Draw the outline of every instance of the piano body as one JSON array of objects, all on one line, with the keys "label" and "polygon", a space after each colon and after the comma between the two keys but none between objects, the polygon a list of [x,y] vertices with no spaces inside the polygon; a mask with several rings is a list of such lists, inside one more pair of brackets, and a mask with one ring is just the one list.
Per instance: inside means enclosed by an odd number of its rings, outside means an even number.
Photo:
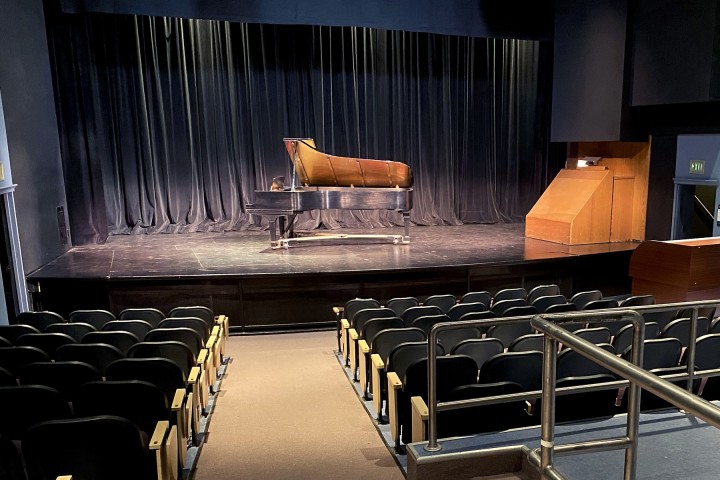
[{"label": "piano body", "polygon": [[[403,244],[409,243],[409,213],[413,205],[412,173],[408,166],[400,162],[333,156],[318,151],[312,139],[287,138],[283,140],[293,165],[293,178],[290,186],[286,187],[274,181],[272,191],[255,191],[255,203],[246,205],[246,212],[268,217],[270,221],[271,248],[287,248],[292,246],[313,245],[372,243],[384,243]],[[293,223],[297,215],[306,211],[326,209],[395,210],[402,214],[404,222],[404,235],[356,235],[344,234],[297,237],[293,230]]]}]

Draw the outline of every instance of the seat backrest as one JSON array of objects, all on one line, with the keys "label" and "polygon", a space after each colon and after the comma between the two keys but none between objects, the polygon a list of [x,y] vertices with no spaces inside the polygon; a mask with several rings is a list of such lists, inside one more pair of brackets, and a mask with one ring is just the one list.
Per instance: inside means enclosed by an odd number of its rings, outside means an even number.
[{"label": "seat backrest", "polygon": [[528,321],[520,323],[502,324],[495,325],[489,328],[487,334],[488,337],[495,338],[501,341],[506,348],[516,339],[522,336],[532,334],[533,330],[528,319]]},{"label": "seat backrest", "polygon": [[405,326],[404,322],[399,318],[395,317],[386,318],[372,319],[365,323],[363,330],[361,333],[361,337],[365,339],[368,345],[372,345],[374,339],[378,333],[387,329],[404,328]]},{"label": "seat backrest", "polygon": [[642,315],[646,323],[650,322],[654,322],[658,324],[661,331],[670,321],[671,321],[677,318],[678,310],[665,310],[667,311],[653,312],[643,312]]},{"label": "seat backrest", "polygon": [[482,303],[486,306],[486,310],[490,305],[491,301],[491,297],[488,291],[475,291],[473,292],[469,292],[463,295],[460,300],[460,303]]},{"label": "seat backrest", "polygon": [[546,285],[540,285],[533,288],[529,291],[526,299],[528,304],[532,304],[537,299],[544,296],[556,296],[560,295],[560,289],[558,285],[552,284]]},{"label": "seat backrest", "polygon": [[93,331],[97,331],[95,327],[86,323],[76,322],[78,323],[58,323],[52,324],[46,327],[43,333],[62,333],[70,336],[75,339],[76,342],[80,342],[85,334]]},{"label": "seat backrest", "polygon": [[[408,342],[396,345],[388,356],[388,360],[386,366],[386,371],[396,373],[400,379],[403,379],[408,367],[420,359],[427,358],[428,350],[428,344],[426,340],[421,342]],[[440,356],[445,354],[444,350],[441,345],[436,345],[436,353]]]},{"label": "seat backrest", "polygon": [[450,318],[446,315],[442,314],[438,314],[436,315],[432,315],[420,317],[414,320],[410,327],[420,328],[429,336],[430,331],[435,324],[443,322],[449,322]]},{"label": "seat backrest", "polygon": [[128,419],[149,437],[151,437],[158,421],[168,419],[169,404],[165,394],[156,386],[150,382],[135,380],[126,380],[124,381],[101,381],[87,382],[80,387],[73,403],[74,414],[78,417],[88,417],[100,415],[113,415]]},{"label": "seat backrest", "polygon": [[91,365],[83,362],[75,361],[60,361],[56,362],[36,362],[25,366],[20,372],[18,376],[19,383],[22,385],[42,385],[56,389],[59,392],[67,399],[72,402],[74,400],[77,390],[81,385],[90,381],[102,381],[102,376],[99,370]]},{"label": "seat backrest", "polygon": [[29,325],[17,324],[13,325],[0,325],[0,338],[4,338],[11,344],[15,343],[16,339],[23,335],[31,333],[41,333],[38,329]]},{"label": "seat backrest", "polygon": [[156,477],[154,458],[147,449],[140,430],[127,419],[111,416],[99,416],[86,418],[50,421],[36,425],[29,429],[23,440],[23,451],[28,469],[29,480],[42,480],[53,479],[61,475],[70,475],[74,478],[85,479],[119,480],[124,479],[150,480]]},{"label": "seat backrest", "polygon": [[415,319],[425,316],[438,315],[443,315],[444,313],[440,307],[431,305],[426,305],[420,306],[411,307],[406,310],[403,313],[401,317],[404,322],[406,326],[411,326]]},{"label": "seat backrest", "polygon": [[107,323],[103,326],[102,331],[122,331],[131,333],[137,337],[141,341],[143,341],[147,333],[154,328],[148,321],[142,320],[116,320]]},{"label": "seat backrest", "polygon": [[121,380],[140,380],[145,381],[157,386],[165,395],[168,402],[171,402],[177,389],[185,389],[187,380],[187,376],[184,375],[181,367],[171,360],[159,357],[149,358],[127,358],[118,360],[109,365],[106,370],[106,380],[112,381]]},{"label": "seat backrest", "polygon": [[160,321],[159,328],[176,328],[180,327],[185,328],[190,328],[196,331],[202,340],[203,345],[210,335],[210,329],[206,323],[202,319],[195,317],[172,317]]},{"label": "seat backrest", "polygon": [[638,306],[651,305],[655,304],[655,297],[652,295],[634,295],[620,301],[619,304],[620,307],[625,307]]},{"label": "seat backrest", "polygon": [[502,314],[503,317],[514,317],[534,315],[538,313],[537,309],[533,306],[527,305],[522,306],[516,306],[510,307],[504,310]]},{"label": "seat backrest", "polygon": [[123,353],[117,348],[113,346],[105,344],[96,343],[94,344],[70,344],[60,347],[56,352],[55,360],[60,361],[78,361],[87,363],[93,366],[99,370],[101,374],[104,374],[106,367],[114,361],[124,357]]},{"label": "seat backrest", "polygon": [[[683,347],[687,347],[689,345],[690,333],[690,318],[681,318],[672,321],[664,327],[660,334],[661,338],[677,338],[682,343]],[[699,317],[697,320],[697,337],[707,334],[709,330],[709,322],[707,318],[703,317]]]},{"label": "seat backrest", "polygon": [[578,336],[592,343],[597,344],[602,344],[604,343],[609,344],[611,340],[611,335],[610,330],[606,327],[596,327],[592,328],[586,328],[577,330],[573,333]]},{"label": "seat backrest", "polygon": [[365,309],[376,308],[380,308],[380,304],[377,300],[370,298],[354,298],[345,303],[344,312],[344,318],[351,320],[358,311]]},{"label": "seat backrest", "polygon": [[[610,373],[606,368],[581,355],[576,351],[569,349],[564,349],[558,354],[557,361],[556,374],[557,378],[576,377],[581,377],[604,374]],[[603,343],[596,346],[615,355],[615,349],[610,343]]]},{"label": "seat backrest", "polygon": [[[460,386],[475,383],[477,366],[473,359],[465,355],[449,355],[436,358],[436,388],[438,401],[447,399],[451,391]],[[422,358],[409,365],[405,372],[403,380],[403,392],[411,396],[422,396],[427,402],[428,388],[428,358]]]},{"label": "seat backrest", "polygon": [[172,361],[181,368],[183,374],[183,378],[187,379],[190,371],[195,362],[196,358],[190,349],[184,343],[176,341],[145,341],[132,346],[127,355],[128,358],[157,358],[155,357],[165,358]]},{"label": "seat backrest", "polygon": [[514,382],[520,384],[525,391],[539,390],[541,385],[542,365],[542,352],[532,352],[509,352],[501,353],[491,358],[484,363],[480,370],[479,383]]},{"label": "seat backrest", "polygon": [[508,299],[492,303],[491,311],[497,316],[503,316],[506,310],[513,307],[527,306],[527,302],[523,299]]},{"label": "seat backrest", "polygon": [[[674,367],[678,365],[682,349],[682,344],[677,338],[659,338],[644,341],[643,368],[646,370],[651,370],[659,368],[663,368]],[[628,361],[631,361],[632,349],[629,347],[623,353],[621,357]]]},{"label": "seat backrest", "polygon": [[14,345],[9,341],[6,339],[2,337],[0,337],[0,348],[10,347]]},{"label": "seat backrest", "polygon": [[441,309],[441,313],[447,313],[449,309],[455,305],[457,301],[454,295],[450,294],[444,294],[442,295],[433,295],[427,298],[423,303],[423,305],[428,306],[436,306]]},{"label": "seat backrest", "polygon": [[86,344],[90,344],[94,343],[111,345],[117,348],[125,356],[130,347],[140,341],[134,334],[124,331],[97,331],[95,332],[91,332],[85,335],[82,340],[82,343]]},{"label": "seat backrest", "polygon": [[65,321],[62,316],[54,312],[48,311],[39,311],[35,312],[22,312],[17,315],[16,319],[16,323],[31,326],[35,328],[41,333],[47,326],[54,323],[64,323]]},{"label": "seat backrest", "polygon": [[508,347],[507,351],[511,352],[532,351],[543,351],[544,338],[544,334],[526,334],[515,339]]},{"label": "seat backrest", "polygon": [[428,339],[422,330],[415,328],[394,328],[383,330],[377,334],[370,345],[372,352],[380,356],[384,363],[387,363],[388,357],[393,349],[400,344],[410,342],[422,342]]},{"label": "seat backrest", "polygon": [[16,340],[15,345],[18,346],[30,346],[38,348],[46,353],[50,358],[54,358],[55,353],[59,347],[68,344],[77,343],[73,337],[63,333],[35,333],[21,336]]},{"label": "seat backrest", "polygon": [[[619,412],[615,404],[618,393],[618,386],[607,389],[588,392],[557,395],[556,400],[555,416],[557,422],[577,421],[595,418],[607,418]],[[558,378],[556,384],[556,388],[611,382],[617,379],[612,374],[606,373],[586,376]]]},{"label": "seat backrest", "polygon": [[576,311],[578,310],[577,306],[573,303],[566,303],[562,304],[558,304],[546,307],[543,313],[558,313]]},{"label": "seat backrest", "polygon": [[583,310],[595,310],[604,309],[617,308],[618,304],[617,300],[611,299],[603,299],[599,300],[590,301],[584,305]]},{"label": "seat backrest", "polygon": [[355,314],[349,321],[352,328],[355,328],[359,332],[361,332],[364,325],[368,320],[376,318],[383,318],[398,317],[393,310],[386,308],[371,308],[369,309],[364,309],[357,312]]},{"label": "seat backrest", "polygon": [[454,349],[456,345],[463,341],[471,339],[479,339],[482,337],[482,333],[480,329],[476,327],[464,327],[455,329],[441,330],[437,336],[438,343],[442,345],[446,352],[450,352]]},{"label": "seat backrest", "polygon": [[500,340],[493,338],[484,338],[482,339],[470,339],[462,341],[455,346],[451,352],[453,354],[461,354],[469,356],[474,359],[478,367],[479,371],[485,362],[496,355],[503,352],[504,346]]},{"label": "seat backrest", "polygon": [[77,322],[92,324],[97,330],[101,330],[103,325],[108,322],[116,319],[113,313],[106,310],[98,309],[92,309],[88,310],[76,310],[70,313],[68,319],[71,322]]},{"label": "seat backrest", "polygon": [[38,385],[29,385],[25,386],[0,387],[0,397],[3,402],[3,407],[0,411],[0,434],[15,440],[20,440],[29,427],[40,422],[56,419],[71,418],[72,412],[67,400],[56,390],[49,387]]},{"label": "seat backrest", "polygon": [[551,295],[536,297],[532,302],[528,302],[536,308],[541,313],[545,312],[547,308],[554,305],[558,305],[567,304],[566,298],[562,295]]},{"label": "seat backrest", "polygon": [[197,332],[193,329],[182,327],[175,328],[157,328],[147,333],[143,343],[154,342],[169,342],[167,341],[180,342],[189,348],[195,358],[197,358],[202,348],[202,340]]},{"label": "seat backrest", "polygon": [[397,297],[391,299],[387,301],[386,307],[394,311],[396,316],[402,318],[402,314],[409,308],[419,305],[419,301],[414,297]]},{"label": "seat backrest", "polygon": [[159,322],[165,318],[165,314],[160,310],[153,308],[129,308],[121,311],[117,318],[120,320],[143,320],[155,327],[159,325]]},{"label": "seat backrest", "polygon": [[27,480],[27,478],[23,461],[16,445],[12,440],[0,434],[0,478],[7,480]]},{"label": "seat backrest", "polygon": [[464,302],[455,305],[449,309],[447,313],[448,317],[452,320],[458,320],[471,313],[475,313],[484,312],[488,310],[487,305],[481,302]]},{"label": "seat backrest", "polygon": [[[696,343],[695,358],[695,370],[707,370],[720,368],[720,334],[706,334],[698,338]],[[687,365],[687,350],[684,349],[680,363],[682,365]]]},{"label": "seat backrest", "polygon": [[[473,320],[478,320],[485,319],[496,318],[495,314],[487,309],[486,311],[476,312],[469,312],[462,315],[459,319],[460,321]],[[483,332],[483,333],[487,331],[487,327],[479,327]]]},{"label": "seat backrest", "polygon": [[[627,324],[620,328],[613,337],[611,342],[617,352],[623,352],[629,348],[632,344],[633,328],[633,324]],[[658,324],[653,322],[649,322],[645,324],[645,339],[656,339],[660,333]]]},{"label": "seat backrest", "polygon": [[623,319],[619,320],[615,319],[608,319],[603,321],[591,322],[588,328],[593,328],[602,327],[607,328],[610,332],[612,337],[613,336],[617,335],[620,330],[624,327],[631,324],[630,320]]},{"label": "seat backrest", "polygon": [[45,352],[35,347],[27,346],[14,346],[10,347],[0,348],[0,368],[3,368],[12,374],[17,376],[25,365],[36,362],[49,362],[51,359]]},{"label": "seat backrest", "polygon": [[210,329],[214,326],[215,318],[214,320],[215,314],[210,308],[203,306],[182,306],[171,309],[167,316],[168,318],[177,317],[196,317],[204,320]]},{"label": "seat backrest", "polygon": [[18,382],[16,376],[12,373],[4,368],[0,368],[0,387],[9,386],[17,386]]},{"label": "seat backrest", "polygon": [[590,302],[600,300],[603,298],[602,292],[599,290],[592,290],[586,291],[578,292],[571,297],[570,302],[571,303],[575,304],[578,310],[584,309],[585,305]]},{"label": "seat backrest", "polygon": [[519,287],[517,288],[511,288],[503,289],[497,292],[494,296],[492,300],[493,305],[501,301],[510,300],[518,300],[516,299],[527,300],[527,291],[523,288]]}]

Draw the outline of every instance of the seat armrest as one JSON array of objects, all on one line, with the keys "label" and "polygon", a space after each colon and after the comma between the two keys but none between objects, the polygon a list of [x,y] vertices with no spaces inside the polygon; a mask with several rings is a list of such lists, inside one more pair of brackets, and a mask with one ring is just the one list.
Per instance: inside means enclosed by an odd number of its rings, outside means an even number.
[{"label": "seat armrest", "polygon": [[359,376],[360,386],[363,397],[367,398],[370,376],[369,378],[370,369],[369,371],[370,363],[370,348],[365,339],[358,341],[359,355]]},{"label": "seat armrest", "polygon": [[398,448],[400,444],[400,435],[398,395],[399,391],[404,387],[396,372],[387,372],[388,394],[388,415],[392,437],[395,441],[395,447]]},{"label": "seat armrest", "polygon": [[411,397],[411,408],[412,442],[421,442],[427,440],[428,407],[422,397],[418,396]]},{"label": "seat armrest", "polygon": [[178,451],[176,426],[171,427],[168,421],[159,421],[157,424],[149,443],[149,449],[155,452],[156,475],[158,480],[163,480],[173,478],[178,478]]},{"label": "seat armrest", "polygon": [[72,480],[72,475],[64,475],[56,477],[56,480]]},{"label": "seat armrest", "polygon": [[357,381],[358,351],[358,345],[357,345],[359,336],[357,331],[353,328],[348,330],[349,342],[349,354],[350,366],[353,380]]},{"label": "seat armrest", "polygon": [[334,306],[333,305],[332,310],[336,315],[342,315],[343,312],[344,314],[344,307],[340,306]]},{"label": "seat armrest", "polygon": [[346,319],[341,319],[340,321],[341,327],[340,325],[341,331],[341,347],[346,364],[347,366],[348,354],[348,331],[350,328],[350,322]]},{"label": "seat armrest", "polygon": [[377,418],[380,422],[382,415],[382,382],[384,378],[384,374],[385,366],[379,354],[370,354],[371,366],[371,377],[372,379],[370,387],[373,403],[373,407]]},{"label": "seat armrest", "polygon": [[188,385],[195,385],[199,379],[200,373],[200,368],[197,366],[193,366],[195,367],[192,367],[188,376]]}]

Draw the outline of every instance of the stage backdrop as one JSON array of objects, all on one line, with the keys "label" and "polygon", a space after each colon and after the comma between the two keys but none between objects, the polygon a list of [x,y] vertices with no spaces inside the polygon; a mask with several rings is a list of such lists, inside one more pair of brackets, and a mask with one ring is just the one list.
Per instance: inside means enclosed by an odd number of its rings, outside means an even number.
[{"label": "stage backdrop", "polygon": [[[548,152],[550,48],[544,42],[475,38],[352,27],[244,24],[221,21],[104,14],[70,14],[46,11],[73,243],[104,242],[108,234],[216,231],[258,227],[257,219],[244,214],[244,205],[253,201],[254,189],[268,189],[273,176],[290,176],[290,164],[282,143],[282,137],[313,137],[321,151],[344,156],[395,160],[411,165],[415,179],[415,207],[410,218],[419,225],[522,220],[558,169],[558,157]],[[402,223],[398,213],[329,211],[303,215],[299,227],[379,227]]]}]

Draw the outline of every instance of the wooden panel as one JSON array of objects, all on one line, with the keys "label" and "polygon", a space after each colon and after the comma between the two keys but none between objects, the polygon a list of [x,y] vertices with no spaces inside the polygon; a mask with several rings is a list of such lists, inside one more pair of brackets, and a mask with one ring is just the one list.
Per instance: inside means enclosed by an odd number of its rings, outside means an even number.
[{"label": "wooden panel", "polygon": [[611,234],[610,241],[612,242],[632,240],[633,233],[632,229],[633,225],[633,219],[632,212],[627,210],[629,205],[633,205],[634,183],[634,177],[614,177],[613,184],[613,194],[611,224]]}]

